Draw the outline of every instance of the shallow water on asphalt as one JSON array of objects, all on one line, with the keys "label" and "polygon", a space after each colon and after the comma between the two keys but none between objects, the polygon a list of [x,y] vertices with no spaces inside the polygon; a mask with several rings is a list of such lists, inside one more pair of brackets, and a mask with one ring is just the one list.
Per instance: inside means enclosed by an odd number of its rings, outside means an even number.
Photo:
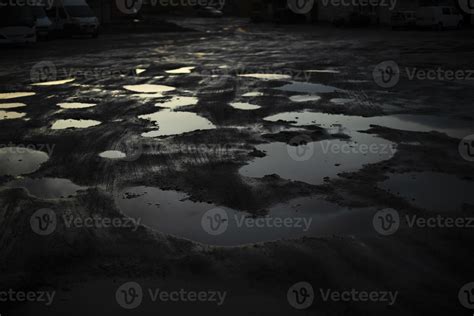
[{"label": "shallow water on asphalt", "polygon": [[291,77],[290,75],[278,74],[269,74],[259,73],[255,73],[253,74],[241,74],[237,76],[241,77],[250,78],[268,80],[284,80],[291,79]]},{"label": "shallow water on asphalt", "polygon": [[75,81],[75,79],[73,78],[69,79],[59,80],[44,82],[33,83],[32,85],[35,86],[50,86],[61,85]]},{"label": "shallow water on asphalt", "polygon": [[100,153],[99,155],[101,158],[112,159],[122,159],[126,158],[126,154],[124,152],[116,150],[108,150],[110,151],[105,151]]},{"label": "shallow water on asphalt", "polygon": [[10,92],[8,93],[0,93],[0,100],[4,100],[11,99],[19,98],[32,96],[36,94],[35,92]]},{"label": "shallow water on asphalt", "polygon": [[243,93],[242,97],[259,97],[264,96],[264,93],[262,92],[248,92],[244,94]]},{"label": "shallow water on asphalt", "polygon": [[323,184],[326,178],[336,178],[339,173],[357,171],[367,164],[377,163],[392,158],[396,151],[395,144],[383,139],[369,134],[353,133],[351,140],[325,140],[317,142],[311,142],[297,146],[291,146],[285,143],[279,142],[257,145],[257,149],[266,153],[264,157],[256,158],[240,169],[239,173],[243,176],[255,178],[261,178],[267,175],[276,174],[285,179],[304,182],[315,185]]},{"label": "shallow water on asphalt", "polygon": [[291,96],[290,99],[293,102],[313,102],[318,101],[322,98],[320,96],[314,95],[293,95],[295,96]]},{"label": "shallow water on asphalt", "polygon": [[26,113],[10,111],[6,111],[0,110],[0,120],[18,119],[23,117],[26,116]]},{"label": "shallow water on asphalt", "polygon": [[189,74],[196,68],[194,67],[183,67],[179,68],[170,70],[167,70],[166,73],[171,74]]},{"label": "shallow water on asphalt", "polygon": [[185,106],[196,105],[199,101],[200,100],[196,97],[180,96],[173,96],[172,98],[163,102],[156,103],[155,106],[173,109]]},{"label": "shallow water on asphalt", "polygon": [[123,88],[129,91],[140,93],[160,93],[172,91],[176,90],[176,88],[174,87],[164,85],[148,84],[142,84],[138,85],[127,85]]},{"label": "shallow water on asphalt", "polygon": [[290,83],[274,89],[285,91],[294,92],[299,93],[316,94],[325,93],[331,93],[343,90],[341,90],[335,87],[321,84],[310,83],[304,82],[293,81]]},{"label": "shallow water on asphalt", "polygon": [[150,114],[138,116],[142,119],[150,120],[157,125],[158,129],[148,132],[142,134],[143,137],[155,137],[177,135],[200,130],[207,130],[217,128],[214,124],[205,118],[191,112],[183,112],[179,111],[175,112],[171,110],[163,110]]},{"label": "shallow water on asphalt", "polygon": [[86,187],[82,187],[75,184],[68,179],[54,178],[23,178],[21,179],[14,180],[5,184],[5,187],[16,188],[25,188],[30,194],[39,198],[48,199],[67,198],[67,197],[75,195],[78,191],[86,189]]},{"label": "shallow water on asphalt", "polygon": [[389,174],[389,179],[378,184],[379,187],[394,194],[402,197],[414,205],[431,211],[442,212],[457,211],[461,210],[464,202],[474,206],[474,182],[461,179],[454,175],[430,172],[411,172],[413,173],[395,174]]},{"label": "shallow water on asphalt", "polygon": [[[131,218],[140,219],[142,224],[163,233],[185,238],[209,245],[232,246],[258,242],[296,238],[307,236],[354,235],[372,233],[371,220],[374,212],[370,209],[350,209],[313,197],[299,198],[270,207],[267,216],[259,217],[257,221],[247,213],[241,212],[207,203],[190,201],[185,193],[174,191],[165,191],[158,188],[140,186],[122,189],[115,197],[116,204],[123,213]],[[223,226],[217,225],[215,230],[211,228],[210,223],[217,214],[221,217]],[[264,220],[272,224],[265,224],[261,225]],[[217,209],[216,213],[208,212]]]},{"label": "shallow water on asphalt", "polygon": [[4,104],[0,104],[0,109],[10,109],[24,107],[27,105],[23,103],[2,103]]},{"label": "shallow water on asphalt", "polygon": [[10,175],[14,176],[31,173],[39,169],[41,165],[49,159],[49,157],[45,152],[19,147],[6,147],[4,148],[0,148],[0,176],[6,175]]},{"label": "shallow water on asphalt", "polygon": [[58,106],[63,109],[81,109],[88,108],[96,106],[96,104],[88,103],[74,102],[71,102],[67,103],[59,103]]},{"label": "shallow water on asphalt", "polygon": [[68,129],[70,128],[79,129],[87,128],[99,125],[102,123],[100,121],[92,120],[86,120],[66,119],[62,119],[55,121],[52,126],[51,129],[55,130]]},{"label": "shallow water on asphalt", "polygon": [[248,103],[242,102],[233,102],[229,104],[232,107],[236,109],[243,110],[256,110],[261,108],[261,106]]}]

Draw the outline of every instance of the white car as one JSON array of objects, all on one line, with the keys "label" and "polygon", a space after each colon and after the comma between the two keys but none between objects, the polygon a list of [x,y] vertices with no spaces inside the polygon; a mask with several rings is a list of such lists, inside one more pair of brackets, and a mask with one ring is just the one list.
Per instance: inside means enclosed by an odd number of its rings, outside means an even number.
[{"label": "white car", "polygon": [[417,11],[417,18],[416,25],[419,27],[427,27],[434,28],[440,30],[448,28],[460,28],[462,25],[463,17],[456,8],[447,6],[428,6],[426,7],[420,7]]},{"label": "white car", "polygon": [[35,19],[30,7],[26,6],[3,6],[0,11],[0,44],[19,44],[32,43],[36,42],[36,36]]}]

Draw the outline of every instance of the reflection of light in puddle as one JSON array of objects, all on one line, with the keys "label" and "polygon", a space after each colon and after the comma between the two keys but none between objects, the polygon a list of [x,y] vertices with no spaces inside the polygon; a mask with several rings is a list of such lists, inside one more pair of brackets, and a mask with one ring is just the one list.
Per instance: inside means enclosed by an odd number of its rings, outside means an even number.
[{"label": "reflection of light in puddle", "polygon": [[25,113],[16,112],[12,112],[4,111],[0,110],[0,120],[3,120],[16,119],[24,117],[27,114]]},{"label": "reflection of light in puddle", "polygon": [[408,115],[410,114],[385,116],[371,117],[352,116],[337,114],[331,114],[305,111],[303,112],[289,112],[277,114],[263,119],[265,120],[275,122],[280,120],[290,122],[296,122],[292,125],[300,126],[311,125],[318,125],[325,128],[330,128],[336,125],[340,125],[352,131],[357,131],[368,130],[371,125],[377,125],[389,128],[417,132],[424,132],[437,131],[456,138],[461,138],[473,133],[472,123],[468,121],[456,120],[432,116],[416,115]]},{"label": "reflection of light in puddle", "polygon": [[[212,235],[205,231],[202,224],[212,219],[207,216],[206,212],[217,207],[213,204],[189,201],[186,194],[174,191],[165,191],[157,188],[140,186],[136,187],[126,188],[120,192],[115,197],[116,204],[121,211],[128,216],[135,219],[140,219],[143,224],[160,232],[192,240],[209,245],[234,246],[258,242],[314,236],[349,235],[373,234],[371,217],[375,211],[368,209],[348,209],[314,197],[297,198],[286,203],[277,204],[269,208],[268,217],[282,220],[296,217],[301,225],[262,225],[258,227],[247,225],[238,225],[244,220],[251,220],[248,213],[240,212],[227,208],[220,208],[228,215],[227,227],[222,234]],[[263,216],[259,220],[266,220]]]},{"label": "reflection of light in puddle", "polygon": [[389,174],[389,179],[383,182],[379,183],[379,187],[392,193],[397,195],[399,194],[409,202],[419,207],[438,212],[456,211],[461,210],[463,203],[474,205],[474,182],[461,179],[454,175],[439,173],[425,172],[419,173]]},{"label": "reflection of light in puddle", "polygon": [[264,93],[260,92],[249,92],[244,94],[243,93],[242,97],[257,97],[264,96]]},{"label": "reflection of light in puddle", "polygon": [[322,98],[320,96],[314,95],[294,95],[296,96],[291,96],[290,99],[293,102],[305,102],[318,101]]},{"label": "reflection of light in puddle", "polygon": [[109,151],[105,151],[99,154],[99,155],[101,158],[112,159],[122,159],[126,158],[126,154],[120,151],[115,150],[111,150]]},{"label": "reflection of light in puddle", "polygon": [[331,86],[320,84],[301,82],[293,81],[291,83],[275,89],[277,89],[277,90],[293,92],[302,93],[314,94],[323,93],[331,93],[336,92],[341,90],[332,86]]},{"label": "reflection of light in puddle", "polygon": [[167,70],[166,73],[171,74],[187,74],[192,73],[190,72],[196,68],[194,67],[182,67],[177,69]]},{"label": "reflection of light in puddle", "polygon": [[144,93],[140,94],[135,94],[131,95],[131,97],[144,99],[148,99],[163,98],[164,96],[163,94],[159,93]]},{"label": "reflection of light in puddle", "polygon": [[155,113],[139,116],[139,118],[149,120],[155,123],[160,129],[141,134],[144,137],[154,137],[176,135],[201,130],[207,130],[217,128],[209,120],[194,113],[188,112],[176,112],[169,110],[163,110]]},{"label": "reflection of light in puddle", "polygon": [[93,107],[97,104],[88,103],[72,102],[70,103],[60,103],[57,105],[61,108],[66,109],[80,109]]},{"label": "reflection of light in puddle", "polygon": [[0,109],[10,109],[15,108],[24,107],[27,105],[23,103],[3,103],[5,104],[0,104]]},{"label": "reflection of light in puddle", "polygon": [[0,93],[0,99],[4,100],[6,99],[10,99],[26,97],[35,95],[37,93],[33,92],[13,92],[9,93]]},{"label": "reflection of light in puddle", "polygon": [[52,125],[51,129],[56,130],[62,129],[75,128],[79,129],[91,127],[96,126],[101,124],[101,122],[94,120],[86,120],[66,119],[60,119],[62,120],[58,120]]},{"label": "reflection of light in puddle", "polygon": [[241,77],[254,78],[258,79],[271,80],[280,80],[291,79],[291,77],[290,75],[280,74],[267,74],[259,73],[256,73],[252,74],[244,74],[238,75]]},{"label": "reflection of light in puddle", "polygon": [[240,174],[249,177],[260,178],[266,175],[277,174],[283,178],[291,180],[302,181],[308,183],[317,185],[323,183],[325,177],[334,178],[338,173],[356,171],[367,164],[371,164],[390,159],[396,150],[391,142],[368,134],[354,133],[351,141],[341,140],[325,140],[317,142],[312,142],[305,145],[297,146],[291,146],[284,143],[278,142],[256,146],[257,149],[266,153],[265,157],[257,158],[239,170]]},{"label": "reflection of light in puddle", "polygon": [[33,83],[32,85],[35,86],[49,86],[60,85],[72,82],[76,79],[73,78],[72,79],[68,79],[52,81],[44,82]]},{"label": "reflection of light in puddle", "polygon": [[303,72],[312,73],[327,73],[336,74],[340,73],[340,71],[328,69],[318,69],[316,70],[306,70]]},{"label": "reflection of light in puddle", "polygon": [[24,188],[32,195],[40,198],[47,199],[63,198],[68,197],[76,194],[79,190],[83,190],[86,188],[77,185],[67,179],[53,178],[40,178],[36,179],[26,178],[15,180],[5,184],[6,187],[15,188]]},{"label": "reflection of light in puddle", "polygon": [[236,109],[243,110],[254,110],[262,108],[260,107],[262,106],[254,105],[249,103],[233,102],[235,103],[230,103],[230,106]]},{"label": "reflection of light in puddle", "polygon": [[173,96],[170,100],[164,101],[165,102],[155,104],[157,107],[161,107],[173,109],[180,107],[186,106],[195,105],[198,103],[198,98],[194,97]]},{"label": "reflection of light in puddle", "polygon": [[340,98],[332,98],[334,99],[330,99],[330,103],[331,102],[338,105],[344,105],[348,103],[354,102],[355,101],[354,99]]},{"label": "reflection of light in puddle", "polygon": [[133,92],[144,93],[161,93],[165,92],[174,91],[176,88],[169,86],[164,85],[148,84],[142,84],[140,85],[128,85],[124,86],[125,89]]},{"label": "reflection of light in puddle", "polygon": [[136,75],[138,75],[146,71],[146,69],[140,68],[136,68],[135,71]]},{"label": "reflection of light in puddle", "polygon": [[48,160],[49,156],[45,152],[19,147],[6,147],[4,148],[0,148],[0,175],[10,175],[14,176],[31,173],[39,169],[40,165]]}]

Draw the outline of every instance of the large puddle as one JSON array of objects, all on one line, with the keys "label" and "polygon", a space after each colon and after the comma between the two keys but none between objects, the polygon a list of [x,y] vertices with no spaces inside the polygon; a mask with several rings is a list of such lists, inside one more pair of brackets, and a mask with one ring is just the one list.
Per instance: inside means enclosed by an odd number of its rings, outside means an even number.
[{"label": "large puddle", "polygon": [[314,185],[320,185],[328,178],[336,178],[339,173],[357,171],[367,164],[377,163],[392,158],[396,151],[395,144],[383,139],[369,134],[353,133],[351,140],[340,140],[334,139],[308,143],[297,146],[291,146],[285,143],[279,142],[257,145],[257,149],[266,153],[266,156],[257,158],[239,170],[240,174],[247,177],[261,178],[267,175],[276,174],[285,179],[305,182]]},{"label": "large puddle", "polygon": [[49,199],[66,198],[74,195],[80,190],[86,189],[86,187],[82,187],[75,184],[68,179],[54,178],[22,178],[7,183],[4,187],[15,188],[25,188],[29,193],[29,194],[39,198],[45,199]]},{"label": "large puddle", "polygon": [[291,92],[311,94],[330,93],[341,91],[343,91],[335,87],[321,84],[310,83],[293,81],[291,83],[284,85],[281,87],[275,88],[278,90]]},{"label": "large puddle", "polygon": [[68,129],[72,128],[73,129],[80,129],[87,128],[99,125],[102,123],[100,121],[92,120],[86,120],[66,119],[62,119],[55,122],[54,122],[51,128],[51,129],[55,130]]},{"label": "large puddle", "polygon": [[227,208],[217,208],[221,211],[207,212],[216,209],[216,205],[189,201],[186,194],[174,191],[166,191],[156,188],[140,186],[124,189],[115,196],[116,204],[123,213],[132,218],[141,219],[141,223],[160,232],[184,238],[211,245],[232,246],[267,241],[296,238],[307,236],[355,235],[372,234],[372,217],[374,212],[369,209],[347,209],[321,199],[308,197],[294,199],[287,203],[277,204],[270,208],[267,216],[255,218],[244,212],[240,212]]},{"label": "large puddle", "polygon": [[280,121],[290,122],[296,126],[317,125],[327,129],[333,129],[342,127],[352,131],[362,131],[370,129],[370,125],[377,125],[393,129],[417,132],[424,132],[437,131],[448,135],[455,138],[464,138],[465,136],[473,133],[472,122],[464,121],[432,116],[414,115],[398,115],[371,117],[352,116],[336,114],[331,114],[305,111],[303,112],[287,112],[278,114],[264,118],[264,120],[274,122]]},{"label": "large puddle", "polygon": [[45,152],[19,147],[6,147],[4,148],[0,148],[0,176],[9,175],[14,176],[31,173],[39,169],[41,165],[49,159],[49,157]]},{"label": "large puddle", "polygon": [[128,85],[124,86],[124,89],[134,92],[141,93],[147,93],[160,94],[165,92],[174,91],[176,88],[169,86],[164,85],[148,84],[143,84],[139,85]]},{"label": "large puddle", "polygon": [[183,112],[179,111],[177,112],[170,110],[163,110],[152,114],[142,115],[138,118],[149,120],[155,123],[159,129],[148,132],[142,134],[143,137],[155,137],[177,135],[200,130],[216,129],[215,125],[205,118],[191,112]]},{"label": "large puddle", "polygon": [[5,100],[19,98],[32,96],[36,94],[35,92],[12,92],[8,93],[0,93],[0,100]]},{"label": "large puddle", "polygon": [[179,96],[174,96],[169,100],[154,104],[158,107],[160,107],[174,109],[181,107],[195,105],[197,104],[199,100],[195,97]]},{"label": "large puddle", "polygon": [[10,111],[6,111],[0,110],[0,120],[18,119],[23,117],[26,116],[26,113]]},{"label": "large puddle", "polygon": [[383,182],[379,183],[379,187],[394,194],[402,197],[411,203],[418,207],[437,212],[442,212],[457,211],[461,210],[464,203],[474,205],[474,181],[463,180],[454,175],[444,174],[445,173],[422,172],[420,173],[390,174],[389,179]]}]

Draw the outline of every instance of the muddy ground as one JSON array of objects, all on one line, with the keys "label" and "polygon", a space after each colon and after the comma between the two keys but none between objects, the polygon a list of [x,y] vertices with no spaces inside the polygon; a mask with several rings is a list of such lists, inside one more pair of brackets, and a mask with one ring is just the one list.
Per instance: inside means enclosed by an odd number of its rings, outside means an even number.
[{"label": "muddy ground", "polygon": [[[113,201],[114,194],[125,187],[143,185],[188,193],[190,200],[207,202],[257,215],[264,214],[272,205],[303,196],[317,196],[349,208],[397,209],[401,215],[429,216],[434,211],[417,206],[395,192],[384,191],[376,185],[393,173],[436,172],[449,174],[470,182],[474,181],[474,165],[461,157],[458,150],[459,140],[438,132],[413,132],[374,126],[366,132],[398,144],[394,157],[330,179],[319,185],[293,181],[272,174],[262,178],[245,178],[237,170],[264,153],[256,151],[255,146],[277,140],[289,143],[294,136],[303,134],[315,140],[348,138],[343,134],[330,134],[316,125],[294,132],[290,122],[267,122],[264,117],[287,111],[310,111],[371,117],[398,114],[434,115],[468,124],[474,120],[472,81],[409,80],[404,73],[396,87],[385,89],[375,84],[372,75],[373,67],[384,60],[396,60],[401,67],[467,69],[474,64],[472,31],[422,32],[394,32],[384,29],[352,30],[327,27],[255,25],[239,19],[211,20],[175,21],[186,29],[178,32],[120,33],[109,30],[98,39],[63,39],[40,43],[30,48],[2,48],[0,64],[1,92],[36,92],[34,96],[17,99],[28,105],[16,111],[26,112],[26,119],[0,120],[0,144],[33,145],[42,152],[45,144],[54,149],[48,161],[28,177],[64,178],[88,188],[74,196],[57,199],[39,199],[21,188],[0,190],[0,237],[1,287],[19,289],[55,289],[58,297],[50,307],[38,303],[1,305],[1,315],[130,314],[150,315],[199,311],[215,314],[268,314],[371,315],[470,314],[458,301],[459,288],[473,279],[472,251],[473,229],[412,229],[403,224],[396,234],[384,237],[373,231],[358,235],[334,235],[275,241],[234,247],[214,247],[164,234],[141,225],[136,231],[128,229],[68,228],[60,224],[52,235],[39,236],[30,229],[30,218],[37,209],[51,208],[59,215],[67,212],[79,216],[101,215],[111,217],[124,217]],[[175,94],[198,97],[199,104],[179,109],[199,114],[218,128],[169,137],[145,138],[140,135],[153,129],[153,123],[137,117],[158,111],[156,99],[136,97],[122,86],[153,83],[176,87]],[[122,309],[115,301],[115,289],[126,281],[136,281],[145,286],[175,289],[220,289],[227,292],[226,303],[218,307],[211,303],[144,303],[133,311]],[[286,297],[288,288],[299,280],[311,283],[316,291],[321,288],[400,291],[396,304],[357,302],[324,302],[318,295],[310,309],[298,311],[289,305]],[[236,76],[251,73],[283,73],[295,80],[334,86],[344,91],[323,94],[318,102],[295,103],[287,101],[291,93],[276,90],[285,80],[261,80]],[[31,86],[32,72],[37,62],[53,62],[57,71],[55,79],[76,78],[72,83],[50,86]],[[52,130],[51,126],[57,119],[96,119],[103,124],[85,129]],[[265,95],[245,99],[262,107],[253,111],[239,111],[226,104],[244,100],[241,94],[261,90]],[[125,150],[135,158],[129,160],[106,160],[97,155],[109,149]],[[56,104],[75,101],[97,103],[96,107],[60,111]],[[448,213],[452,218],[473,216],[474,206],[464,202],[462,209]],[[187,66],[196,67],[190,74],[169,75],[164,71]],[[329,101],[333,98],[352,98],[350,104],[338,105]],[[304,72],[316,69],[332,69],[338,72]],[[3,186],[14,177],[2,176],[0,182]],[[111,68],[117,75],[108,75]]]}]

